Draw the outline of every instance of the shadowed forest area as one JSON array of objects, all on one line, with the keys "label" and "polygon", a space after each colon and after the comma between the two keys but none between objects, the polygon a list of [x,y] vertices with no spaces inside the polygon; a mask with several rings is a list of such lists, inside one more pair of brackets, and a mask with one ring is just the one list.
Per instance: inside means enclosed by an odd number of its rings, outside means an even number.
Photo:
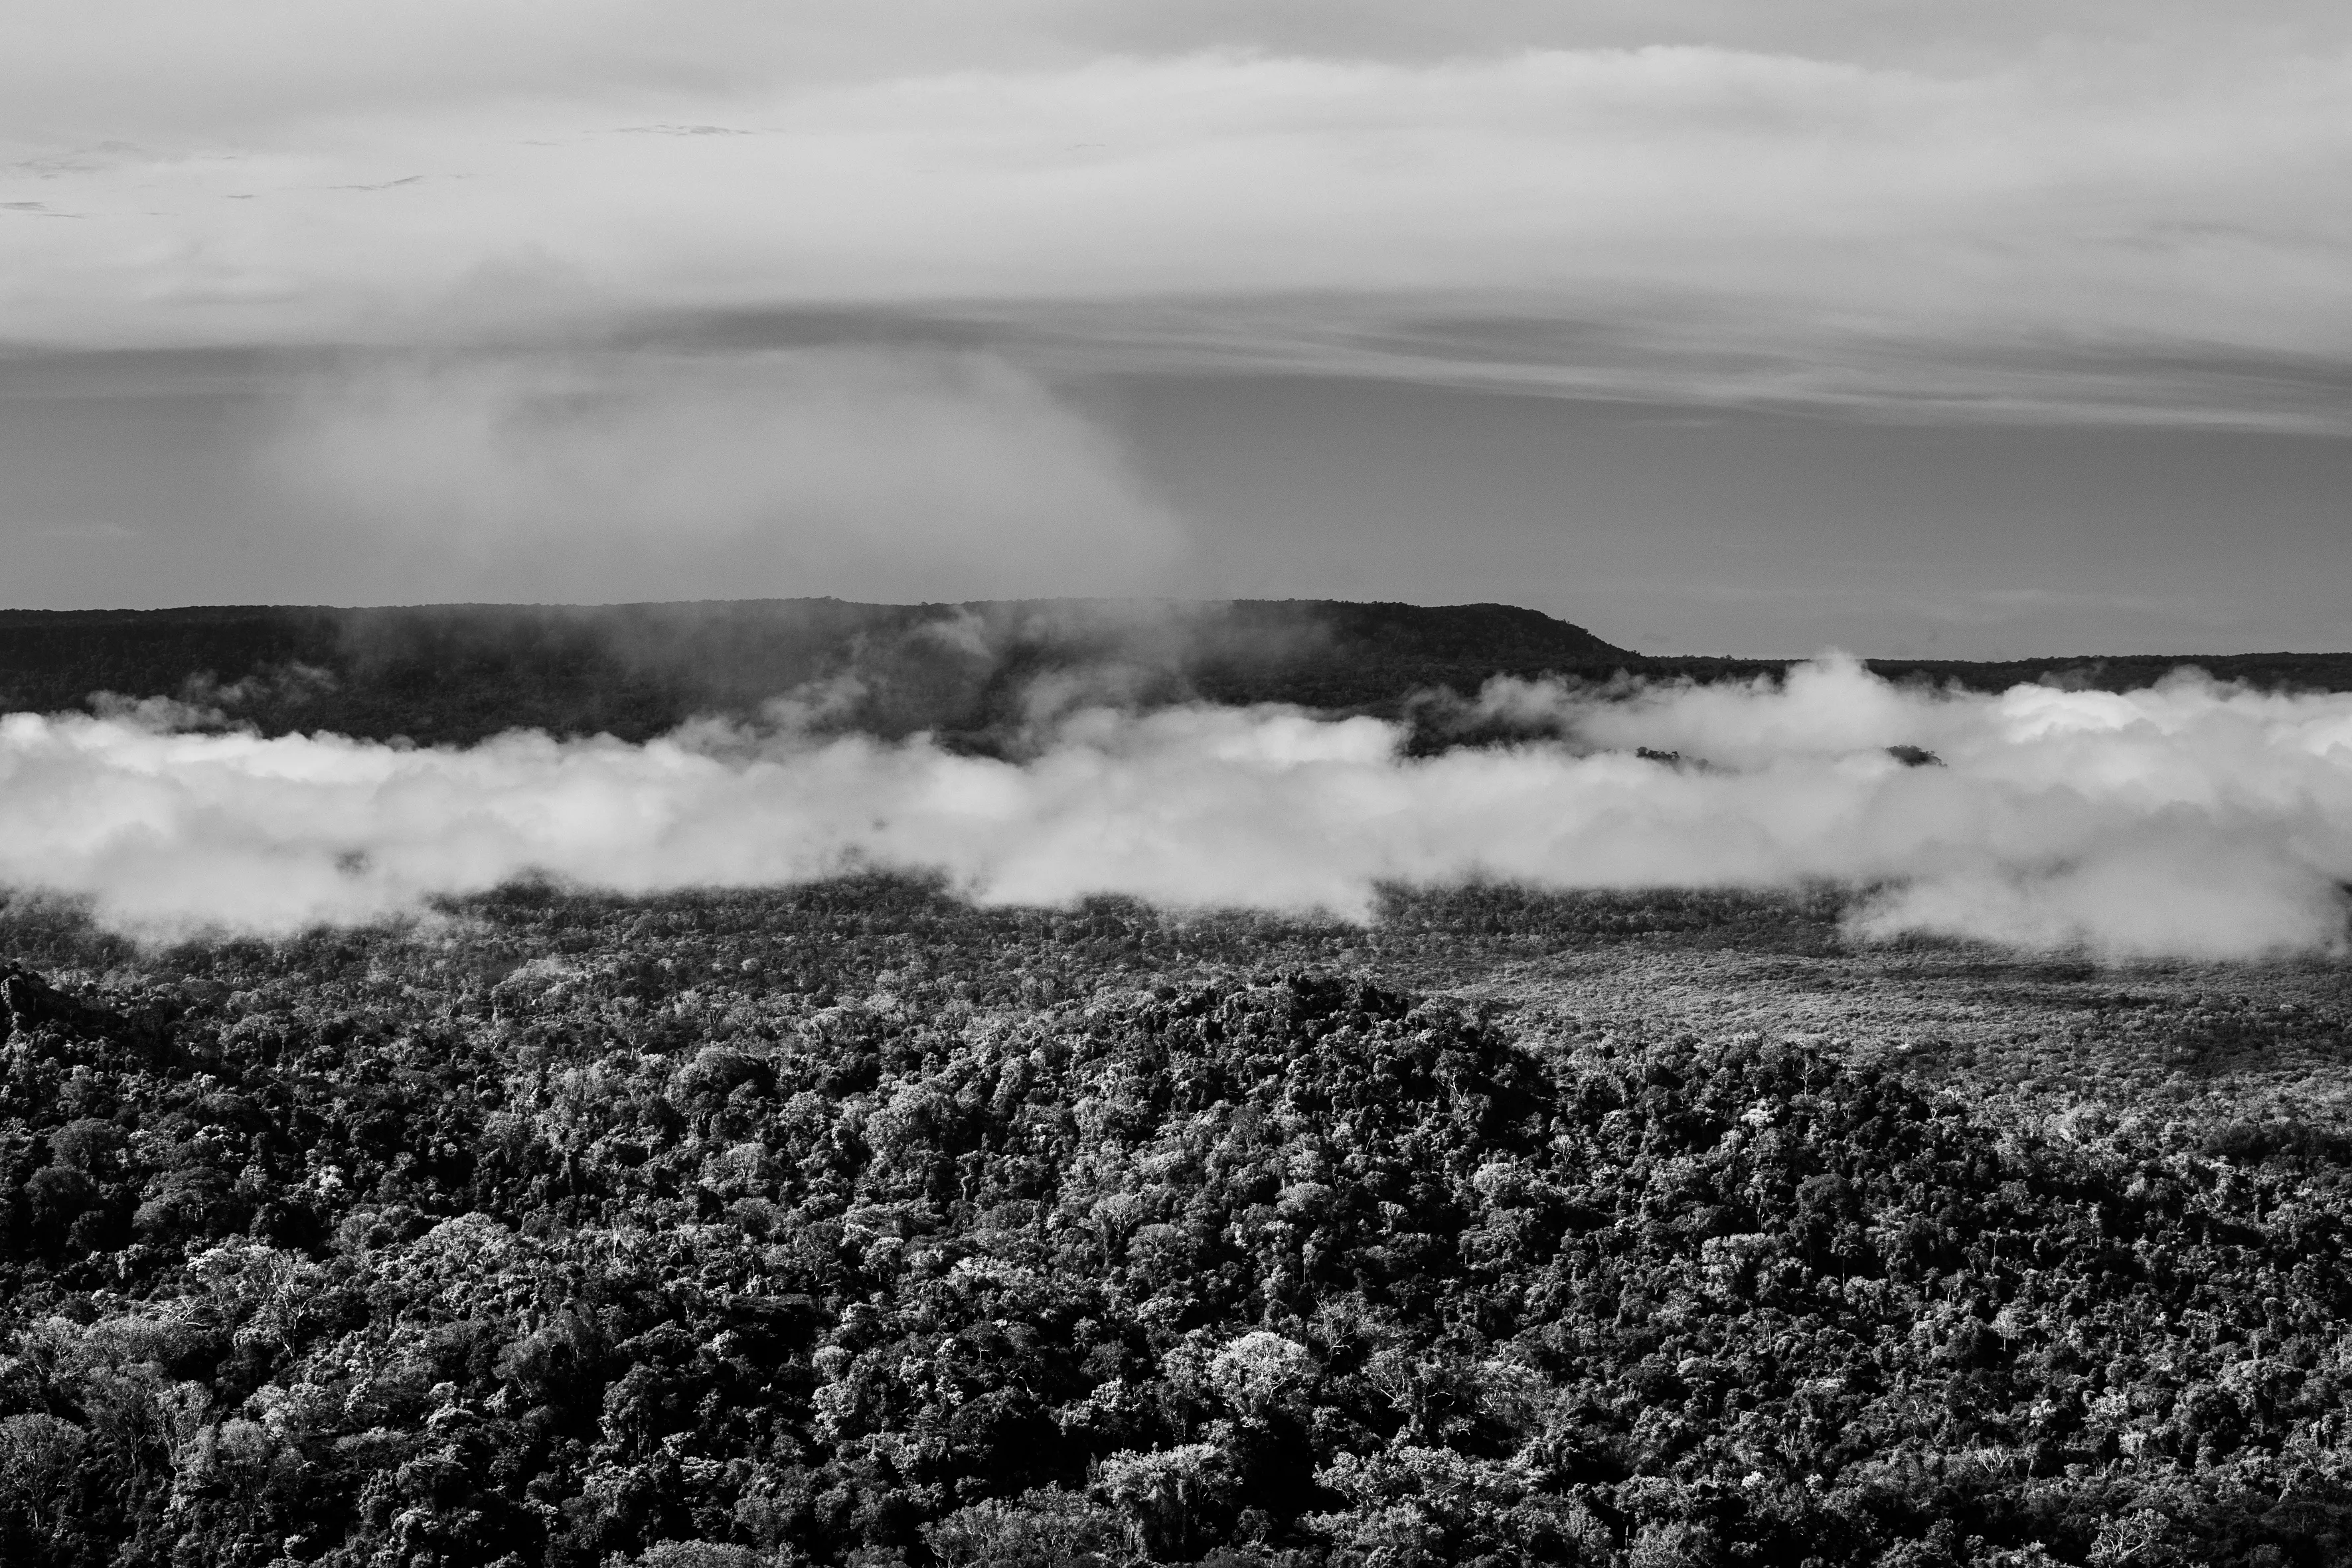
[{"label": "shadowed forest area", "polygon": [[0,1555],[12,1564],[1033,1564],[2339,1563],[2352,1549],[2352,1289],[2345,977],[2336,964],[2105,968],[1929,943],[1855,949],[1840,935],[1840,896],[1397,894],[1369,926],[1263,916],[1176,917],[1111,900],[1063,910],[974,909],[926,881],[872,878],[775,891],[629,900],[521,887],[378,929],[138,951],[57,904],[19,899],[0,911],[6,1034],[0,1096]]}]

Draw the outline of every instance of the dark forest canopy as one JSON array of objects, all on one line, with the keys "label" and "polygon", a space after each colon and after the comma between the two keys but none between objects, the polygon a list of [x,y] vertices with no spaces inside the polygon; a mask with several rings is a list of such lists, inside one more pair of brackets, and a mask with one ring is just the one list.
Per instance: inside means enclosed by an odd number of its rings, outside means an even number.
[{"label": "dark forest canopy", "polygon": [[[781,696],[824,721],[887,735],[928,729],[971,744],[1022,721],[1045,677],[1065,694],[1128,703],[1282,701],[1329,711],[1402,713],[1416,693],[1446,689],[1467,696],[1491,677],[1751,679],[1783,672],[1787,661],[1644,657],[1536,611],[1499,605],[1442,606],[1314,601],[1022,601],[898,605],[801,599],[616,605],[231,606],[141,611],[0,611],[0,710],[64,711],[90,706],[95,693],[192,701],[271,733],[325,730],[365,738],[464,744],[514,727],[643,740],[706,714],[749,719]],[[2117,689],[2150,684],[2187,662],[2224,679],[2284,689],[2352,689],[2352,655],[2273,655],[2189,659],[2158,657],[2042,659],[1994,664],[1877,659],[1872,667],[1887,677],[1991,690],[2041,679]]]},{"label": "dark forest canopy", "polygon": [[[1129,904],[979,911],[922,883],[867,878],[784,891],[630,900],[518,889],[447,911],[455,923],[131,952],[39,905],[0,905],[0,950],[44,955],[51,974],[0,970],[0,1561],[36,1566],[769,1568],[1192,1563],[1260,1568],[1784,1563],[1880,1567],[2341,1563],[2352,1549],[2351,1186],[2338,1128],[2074,1108],[2054,1121],[2005,1121],[1983,1088],[1807,1039],[1685,1030],[1623,985],[1624,1013],[1479,1005],[1297,959],[1506,943],[1596,960],[1732,933],[1759,961],[1830,984],[1845,964],[1801,938],[1822,911],[1703,900],[1454,895],[1399,904],[1370,931],[1239,916],[1174,921]],[[2004,973],[2129,1058],[2163,986],[2015,965]],[[2340,1054],[2343,994],[2326,983],[2305,1010],[2231,1011],[2279,1055],[2297,1029]],[[2239,1060],[2206,994],[2170,1053]],[[1988,1047],[2051,1008],[2002,1018]]]}]

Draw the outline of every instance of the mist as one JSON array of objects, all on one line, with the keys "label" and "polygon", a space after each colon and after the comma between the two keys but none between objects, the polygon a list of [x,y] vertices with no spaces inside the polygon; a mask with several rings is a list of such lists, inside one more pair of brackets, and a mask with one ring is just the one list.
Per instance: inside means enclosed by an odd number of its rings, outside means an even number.
[{"label": "mist", "polygon": [[374,557],[379,598],[628,600],[745,595],[746,590],[797,584],[854,597],[968,597],[971,588],[1116,594],[1159,583],[1184,549],[1181,522],[1151,497],[1115,440],[1032,376],[988,353],[836,346],[698,356],[604,348],[526,353],[455,353],[344,356],[292,396],[258,455],[260,470],[350,555]]},{"label": "mist", "polygon": [[1315,909],[1368,920],[1382,885],[1438,886],[1484,878],[1539,888],[1781,888],[1830,880],[1859,889],[1848,923],[1857,941],[1921,933],[2112,958],[2247,958],[2341,948],[2352,859],[2352,695],[2276,696],[2221,685],[2191,671],[2126,695],[2024,685],[1993,697],[1895,688],[1836,655],[1769,683],[1595,688],[1497,679],[1475,705],[1526,739],[1413,756],[1406,724],[1270,707],[1042,708],[1034,743],[1016,760],[954,753],[926,734],[899,741],[809,732],[782,706],[763,727],[698,721],[644,745],[510,732],[470,748],[435,748],[180,727],[205,716],[166,706],[0,720],[0,882],[84,900],[107,926],[156,939],[215,929],[269,933],[400,915],[526,876],[627,893],[779,884],[871,868],[937,872],[980,903],[1052,903],[1118,893],[1176,908]]}]

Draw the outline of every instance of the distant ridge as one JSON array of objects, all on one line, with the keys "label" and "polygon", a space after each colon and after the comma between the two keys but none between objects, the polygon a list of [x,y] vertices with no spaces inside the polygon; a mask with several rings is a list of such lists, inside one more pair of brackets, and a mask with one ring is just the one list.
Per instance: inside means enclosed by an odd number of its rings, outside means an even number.
[{"label": "distant ridge", "polygon": [[[780,698],[805,722],[893,736],[929,730],[950,744],[982,749],[1035,715],[1038,700],[1286,702],[1327,711],[1406,714],[1415,693],[1446,688],[1467,696],[1494,675],[1716,679],[1779,675],[1790,661],[1639,655],[1538,610],[1496,604],[1438,606],[1323,600],[1038,600],[886,605],[816,598],[600,605],[204,606],[147,611],[0,611],[0,711],[89,710],[98,695],[184,701],[270,733],[326,730],[368,739],[462,744],[519,728],[643,741],[696,717],[754,719]],[[2264,689],[2352,690],[2352,654],[2084,657],[2006,661],[1871,660],[1889,679],[1991,690],[2036,680],[2116,690],[2149,685],[2185,664]]]},{"label": "distant ridge", "polygon": [[177,700],[216,708],[267,732],[325,730],[367,738],[459,744],[517,727],[642,741],[698,716],[754,717],[772,699],[791,698],[816,720],[890,735],[925,729],[974,738],[1021,719],[1038,677],[1056,674],[1117,701],[1286,701],[1322,709],[1392,710],[1412,690],[1444,686],[1469,691],[1493,674],[1616,668],[1639,657],[1541,612],[1501,605],[1438,606],[1312,600],[1215,602],[1066,600],[876,605],[824,598],[602,605],[205,606],[149,611],[0,611],[0,710],[53,711],[89,708],[94,693]]}]

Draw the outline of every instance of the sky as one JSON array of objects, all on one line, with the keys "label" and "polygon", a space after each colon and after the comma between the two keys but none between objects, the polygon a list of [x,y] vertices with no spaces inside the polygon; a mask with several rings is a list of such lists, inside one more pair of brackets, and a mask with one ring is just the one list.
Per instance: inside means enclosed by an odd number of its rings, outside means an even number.
[{"label": "sky", "polygon": [[0,601],[29,607],[834,595],[888,600],[1113,594],[1523,603],[1645,652],[1990,656],[2352,647],[2352,15],[2340,5],[1680,0],[1152,4],[416,0],[396,8],[326,0],[17,0],[0,18]]}]

